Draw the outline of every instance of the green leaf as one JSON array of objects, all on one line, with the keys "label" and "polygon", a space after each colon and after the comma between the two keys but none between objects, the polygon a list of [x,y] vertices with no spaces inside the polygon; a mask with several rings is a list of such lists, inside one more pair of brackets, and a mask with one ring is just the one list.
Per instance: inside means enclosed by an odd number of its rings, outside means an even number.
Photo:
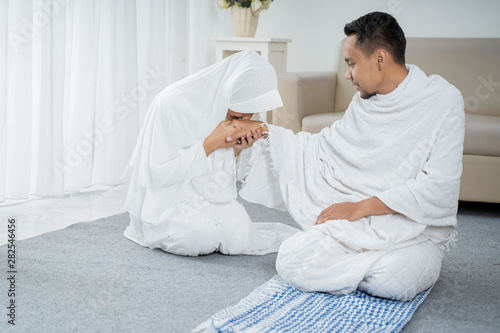
[{"label": "green leaf", "polygon": [[238,4],[239,2],[240,7],[247,8],[249,8],[251,6],[251,2],[253,1],[249,0],[237,0]]}]

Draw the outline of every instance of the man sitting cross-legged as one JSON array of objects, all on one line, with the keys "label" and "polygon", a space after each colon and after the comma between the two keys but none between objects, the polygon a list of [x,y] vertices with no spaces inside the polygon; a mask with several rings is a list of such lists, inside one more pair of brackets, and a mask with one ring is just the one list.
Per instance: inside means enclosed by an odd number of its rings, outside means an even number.
[{"label": "man sitting cross-legged", "polygon": [[277,270],[284,280],[302,290],[327,292],[342,295],[357,289],[376,296],[399,300],[408,300],[435,283],[439,276],[444,250],[454,239],[464,135],[464,104],[460,92],[438,75],[427,76],[417,66],[405,64],[406,39],[396,20],[388,14],[374,11],[346,25],[344,30],[347,36],[342,50],[348,66],[345,76],[358,90],[342,119],[317,134],[301,132],[297,134],[281,127],[248,121],[239,121],[241,126],[261,126],[268,137],[254,143],[250,170],[240,194],[246,200],[273,208],[287,210],[304,230],[284,242],[279,251],[276,264]]}]

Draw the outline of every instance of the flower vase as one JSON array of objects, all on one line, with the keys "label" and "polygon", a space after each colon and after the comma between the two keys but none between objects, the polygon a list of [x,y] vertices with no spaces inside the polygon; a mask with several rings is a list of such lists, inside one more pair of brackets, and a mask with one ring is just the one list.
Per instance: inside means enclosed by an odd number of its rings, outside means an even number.
[{"label": "flower vase", "polygon": [[251,8],[243,8],[239,6],[235,5],[231,7],[232,22],[236,37],[254,37],[256,32],[259,16],[259,15],[254,14]]}]

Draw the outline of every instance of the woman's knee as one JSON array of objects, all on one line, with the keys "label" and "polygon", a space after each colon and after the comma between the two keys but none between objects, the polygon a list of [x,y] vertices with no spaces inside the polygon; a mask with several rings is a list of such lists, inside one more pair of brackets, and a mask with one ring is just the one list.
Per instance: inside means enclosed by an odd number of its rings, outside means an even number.
[{"label": "woman's knee", "polygon": [[197,226],[193,224],[187,224],[180,226],[175,223],[171,223],[168,227],[158,231],[158,232],[155,236],[153,231],[149,240],[149,246],[153,248],[159,248],[167,252],[178,255],[189,256],[195,256],[209,254],[217,251],[219,244],[217,237],[214,236],[214,231],[207,228],[197,228]]}]

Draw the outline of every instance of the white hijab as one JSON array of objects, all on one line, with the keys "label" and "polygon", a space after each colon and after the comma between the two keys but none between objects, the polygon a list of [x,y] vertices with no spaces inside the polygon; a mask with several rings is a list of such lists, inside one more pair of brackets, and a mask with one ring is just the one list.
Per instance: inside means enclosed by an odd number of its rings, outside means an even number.
[{"label": "white hijab", "polygon": [[[157,95],[149,108],[134,151],[122,179],[130,184],[126,207],[132,215],[141,217],[144,203],[139,204],[137,196],[140,192],[143,200],[151,199],[157,208],[160,203],[165,208],[169,208],[190,181],[202,192],[213,175],[201,175],[196,171],[206,158],[201,152],[203,141],[227,115],[228,108],[239,113],[255,113],[264,112],[283,106],[277,87],[277,78],[273,67],[264,59],[254,51],[248,50],[233,55],[209,67],[171,85]],[[236,190],[234,176],[234,151],[230,149],[218,149],[207,159],[212,172],[221,172],[232,177],[225,188],[209,201],[221,202],[236,197]],[[143,188],[141,192],[133,188]],[[154,195],[162,198],[150,198]]]}]

